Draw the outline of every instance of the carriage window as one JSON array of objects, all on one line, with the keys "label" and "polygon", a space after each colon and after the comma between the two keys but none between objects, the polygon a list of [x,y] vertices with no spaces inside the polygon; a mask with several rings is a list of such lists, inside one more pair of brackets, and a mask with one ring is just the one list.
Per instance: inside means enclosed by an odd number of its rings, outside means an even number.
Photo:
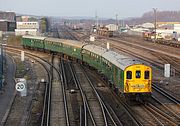
[{"label": "carriage window", "polygon": [[132,71],[127,71],[126,75],[127,79],[132,79]]},{"label": "carriage window", "polygon": [[149,71],[145,71],[144,76],[145,79],[149,79]]},{"label": "carriage window", "polygon": [[141,71],[137,70],[139,71],[136,71],[136,78],[141,78]]}]

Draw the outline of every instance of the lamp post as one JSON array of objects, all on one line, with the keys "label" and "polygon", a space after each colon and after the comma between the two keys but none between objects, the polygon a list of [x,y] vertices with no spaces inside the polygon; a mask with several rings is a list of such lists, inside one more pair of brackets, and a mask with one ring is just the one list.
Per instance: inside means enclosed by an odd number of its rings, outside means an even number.
[{"label": "lamp post", "polygon": [[3,40],[4,43],[2,44],[4,51],[4,62],[6,68],[6,47],[7,43],[6,45],[7,41],[7,37],[9,36],[5,36],[5,38]]},{"label": "lamp post", "polygon": [[7,37],[5,36],[6,37],[2,37],[1,46],[0,55],[1,53],[1,60],[0,73],[0,91],[2,89],[4,81],[4,63],[6,67],[6,51],[4,47],[6,46]]},{"label": "lamp post", "polygon": [[1,48],[0,52],[1,56],[1,62],[0,65],[1,63],[0,70],[0,91],[2,89],[3,83],[3,49],[2,40],[1,43]]}]

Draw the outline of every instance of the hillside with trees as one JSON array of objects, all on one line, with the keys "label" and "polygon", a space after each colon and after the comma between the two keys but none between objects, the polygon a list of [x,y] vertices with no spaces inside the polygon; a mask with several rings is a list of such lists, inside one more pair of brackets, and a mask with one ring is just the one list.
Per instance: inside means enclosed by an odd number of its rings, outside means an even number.
[{"label": "hillside with trees", "polygon": [[[158,11],[156,12],[157,16],[157,21],[160,22],[180,22],[180,11]],[[150,12],[145,13],[141,16],[143,17],[138,18],[134,18],[128,19],[126,21],[127,24],[132,25],[141,24],[147,22],[154,22],[155,16],[154,17],[154,12],[152,11]]]}]

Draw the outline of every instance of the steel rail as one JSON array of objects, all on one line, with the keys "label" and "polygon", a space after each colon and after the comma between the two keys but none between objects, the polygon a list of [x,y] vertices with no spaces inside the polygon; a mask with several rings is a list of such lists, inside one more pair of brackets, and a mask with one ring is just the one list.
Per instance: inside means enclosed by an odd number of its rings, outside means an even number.
[{"label": "steel rail", "polygon": [[166,92],[166,91],[154,84],[152,84],[152,88],[159,92],[160,93],[164,96],[168,98],[168,99],[177,104],[180,104],[180,101],[170,94]]},{"label": "steel rail", "polygon": [[67,83],[65,72],[63,61],[64,60],[60,59],[61,61],[60,65],[61,71],[61,75],[62,81],[63,83],[61,83],[63,96],[64,106],[65,110],[66,124],[68,126],[70,126],[69,118],[68,113],[67,101],[65,88],[64,83],[66,85]]},{"label": "steel rail", "polygon": [[107,118],[105,113],[105,109],[108,114],[110,118],[114,125],[117,125],[115,121],[111,115],[105,104],[101,98],[99,94],[94,86],[88,76],[83,67],[81,66],[82,69],[84,74],[90,85],[97,97],[101,105],[102,113],[103,111],[104,121],[105,125],[109,126],[108,125]]},{"label": "steel rail", "polygon": [[70,67],[70,68],[72,71],[71,70],[72,74],[73,75],[75,80],[74,80],[78,87],[80,91],[83,102],[84,112],[85,115],[84,120],[84,125],[87,126],[87,122],[88,124],[87,119],[87,110],[88,110],[91,120],[94,126],[96,126],[95,120],[94,119],[92,115],[92,113],[89,107],[86,97],[84,93],[81,85],[78,78],[76,73],[74,67],[73,68],[71,64]]}]

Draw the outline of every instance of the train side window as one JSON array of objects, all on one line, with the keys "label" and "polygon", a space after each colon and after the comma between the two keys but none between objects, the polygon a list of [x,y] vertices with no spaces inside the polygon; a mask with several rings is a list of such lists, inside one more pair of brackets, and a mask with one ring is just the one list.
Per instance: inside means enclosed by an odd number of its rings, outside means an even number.
[{"label": "train side window", "polygon": [[141,78],[141,71],[137,70],[136,73],[136,78]]},{"label": "train side window", "polygon": [[128,79],[132,79],[132,71],[127,71],[126,74],[126,78]]},{"label": "train side window", "polygon": [[150,73],[149,71],[145,71],[144,76],[145,79],[149,79],[149,74],[150,76],[149,72]]}]

